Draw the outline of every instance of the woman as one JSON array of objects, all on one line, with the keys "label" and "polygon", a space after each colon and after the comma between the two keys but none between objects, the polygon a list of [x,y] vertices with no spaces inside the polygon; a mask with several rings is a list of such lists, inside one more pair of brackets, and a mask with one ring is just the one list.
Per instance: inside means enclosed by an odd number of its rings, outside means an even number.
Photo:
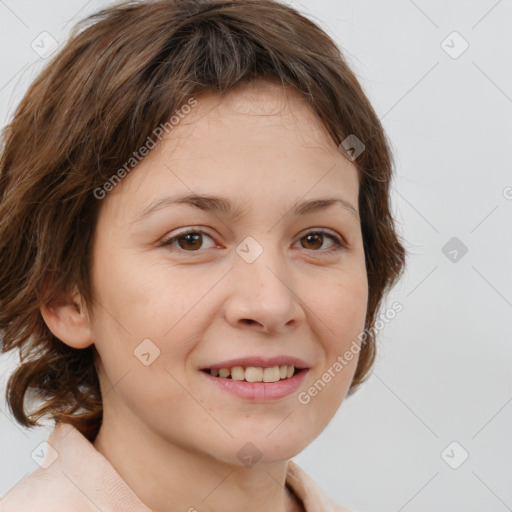
[{"label": "woman", "polygon": [[[0,318],[4,351],[19,349],[24,360],[9,378],[6,397],[16,421],[32,428],[43,415],[55,419],[55,428],[40,457],[42,466],[20,482],[1,500],[2,510],[259,511],[348,511],[334,502],[291,460],[321,433],[342,403],[369,375],[375,356],[374,324],[383,296],[403,271],[405,252],[395,231],[389,205],[391,158],[385,134],[370,104],[335,44],[319,27],[287,5],[270,0],[157,0],[120,4],[89,17],[30,87],[5,131],[0,173]],[[25,411],[24,398],[30,392],[42,401],[35,410]]]}]

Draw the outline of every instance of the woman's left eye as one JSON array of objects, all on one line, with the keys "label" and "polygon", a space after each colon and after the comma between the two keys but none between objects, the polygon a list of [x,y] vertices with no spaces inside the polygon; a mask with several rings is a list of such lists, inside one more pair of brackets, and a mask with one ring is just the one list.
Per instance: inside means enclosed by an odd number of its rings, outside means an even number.
[{"label": "woman's left eye", "polygon": [[[317,247],[313,248],[313,252],[319,252],[330,253],[342,250],[347,246],[340,236],[334,234],[321,229],[316,230],[311,230],[298,239],[300,240],[306,240],[306,243]],[[211,239],[213,244],[210,248],[215,247],[215,243],[208,234],[201,230],[189,230],[170,238],[165,239],[161,242],[161,246],[175,246],[175,243],[178,243],[178,248],[186,252],[196,252],[201,248],[202,242],[202,237],[205,236]],[[318,251],[318,245],[323,246],[326,237],[334,243],[331,247],[322,251]],[[307,249],[303,242],[302,246]]]},{"label": "woman's left eye", "polygon": [[[303,239],[308,239],[310,243],[315,244],[315,240],[318,241],[319,237],[323,240],[325,236],[330,239],[335,244],[330,248],[325,250],[324,253],[331,253],[339,251],[345,249],[346,245],[340,236],[331,233],[322,229],[317,230],[313,230],[307,233],[300,238],[299,241]],[[319,245],[323,245],[322,241]]]}]

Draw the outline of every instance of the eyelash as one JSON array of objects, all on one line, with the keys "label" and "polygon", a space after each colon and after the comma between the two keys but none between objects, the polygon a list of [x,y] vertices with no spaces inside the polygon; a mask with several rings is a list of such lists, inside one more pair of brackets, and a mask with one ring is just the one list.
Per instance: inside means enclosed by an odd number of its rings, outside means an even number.
[{"label": "eyelash", "polygon": [[[311,252],[317,252],[329,255],[346,249],[346,244],[342,238],[323,229],[317,229],[306,232],[299,240],[309,235],[324,235],[331,239],[335,244],[332,248],[325,250],[311,250]],[[213,239],[209,234],[202,230],[192,228],[188,230],[168,239],[164,239],[160,244],[160,246],[169,247],[176,241],[190,234],[198,234],[205,235]],[[199,250],[193,251],[187,251],[178,247],[178,252],[182,252],[194,254],[200,252]]]}]

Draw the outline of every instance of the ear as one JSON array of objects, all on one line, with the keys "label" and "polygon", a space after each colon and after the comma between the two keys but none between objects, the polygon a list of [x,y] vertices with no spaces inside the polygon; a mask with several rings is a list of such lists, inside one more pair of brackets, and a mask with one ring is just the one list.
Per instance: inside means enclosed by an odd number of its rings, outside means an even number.
[{"label": "ear", "polygon": [[83,300],[76,285],[71,292],[63,293],[48,304],[41,304],[39,308],[42,316],[47,326],[54,335],[63,342],[73,348],[82,349],[87,347],[93,344],[92,330],[88,313]]}]

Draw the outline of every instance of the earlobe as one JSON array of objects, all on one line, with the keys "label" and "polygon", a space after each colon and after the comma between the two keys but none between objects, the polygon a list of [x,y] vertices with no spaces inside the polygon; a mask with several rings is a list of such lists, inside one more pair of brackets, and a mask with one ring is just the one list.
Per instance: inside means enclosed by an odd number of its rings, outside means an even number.
[{"label": "earlobe", "polygon": [[88,313],[83,300],[76,286],[75,286],[72,292],[63,293],[48,304],[40,304],[40,310],[41,314],[46,324],[52,333],[64,343],[74,348],[79,349],[85,348],[93,344],[92,330]]}]

